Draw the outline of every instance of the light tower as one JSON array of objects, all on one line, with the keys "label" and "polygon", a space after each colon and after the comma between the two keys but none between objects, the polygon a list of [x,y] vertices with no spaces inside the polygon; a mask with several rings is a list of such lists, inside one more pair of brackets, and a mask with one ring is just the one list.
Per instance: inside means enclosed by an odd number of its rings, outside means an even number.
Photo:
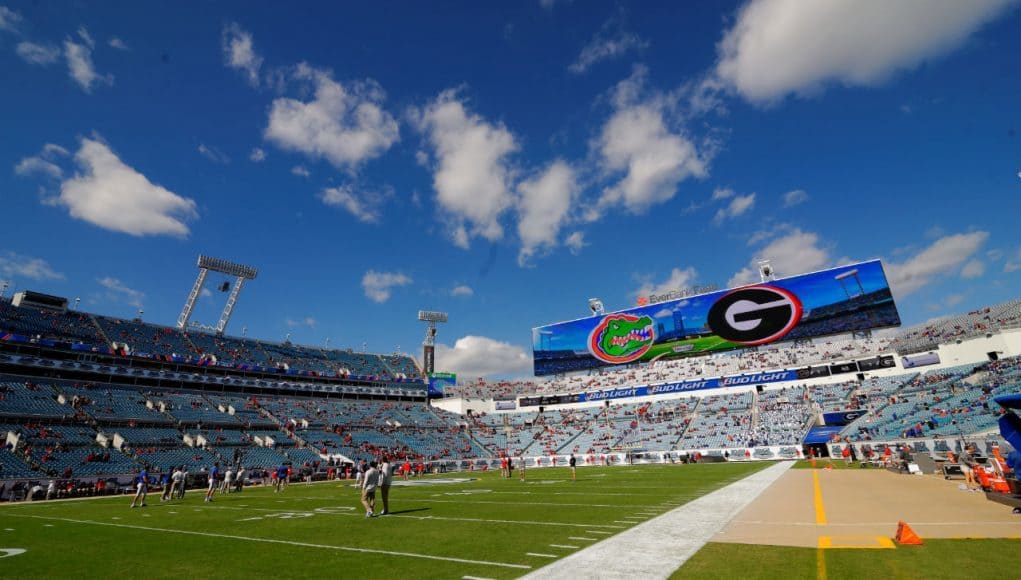
[{"label": "light tower", "polygon": [[186,330],[196,301],[200,295],[209,271],[219,272],[236,278],[217,325],[209,330],[214,330],[218,334],[223,334],[233,311],[243,285],[246,280],[253,280],[257,277],[258,269],[224,260],[200,255],[197,263],[199,273],[177,322],[177,327],[182,330]]},{"label": "light tower", "polygon": [[423,344],[423,369],[427,377],[435,371],[434,351],[435,347],[435,338],[437,331],[437,324],[448,322],[448,314],[444,312],[428,311],[418,311],[418,320],[426,323],[427,327],[426,335]]}]

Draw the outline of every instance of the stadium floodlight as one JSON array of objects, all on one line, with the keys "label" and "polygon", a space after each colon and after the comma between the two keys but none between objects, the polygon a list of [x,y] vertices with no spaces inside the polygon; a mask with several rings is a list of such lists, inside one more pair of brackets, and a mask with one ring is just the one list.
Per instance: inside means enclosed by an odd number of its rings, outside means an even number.
[{"label": "stadium floodlight", "polygon": [[426,323],[427,327],[426,334],[423,344],[423,369],[427,377],[435,371],[435,362],[434,358],[435,344],[435,337],[437,333],[437,324],[448,322],[448,314],[444,312],[430,311],[419,310],[418,315],[418,320]]},{"label": "stadium floodlight", "polygon": [[588,301],[588,305],[594,317],[595,316],[600,316],[605,314],[605,309],[603,303],[600,299],[596,298],[590,298]]},{"label": "stadium floodlight", "polygon": [[437,323],[444,323],[448,322],[448,314],[444,312],[430,311],[424,311],[420,310],[418,313],[418,321]]},{"label": "stadium floodlight", "polygon": [[775,279],[775,273],[769,259],[757,261],[761,280],[763,283],[771,281]]},{"label": "stadium floodlight", "polygon": [[217,334],[223,334],[245,281],[255,279],[259,271],[253,267],[240,264],[223,259],[200,255],[197,261],[199,273],[177,322],[177,327],[182,330],[186,330],[195,304],[202,291],[207,276],[210,271],[222,273],[236,278],[218,322],[215,328]]}]

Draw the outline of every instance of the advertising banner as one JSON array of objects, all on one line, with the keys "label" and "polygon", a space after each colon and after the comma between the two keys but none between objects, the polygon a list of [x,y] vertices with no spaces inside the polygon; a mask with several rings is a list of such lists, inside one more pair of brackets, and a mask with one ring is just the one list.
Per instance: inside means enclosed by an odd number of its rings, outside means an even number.
[{"label": "advertising banner", "polygon": [[738,288],[725,290],[535,328],[531,331],[535,375],[541,375],[699,355],[757,346],[781,340],[803,339],[900,325],[900,320],[881,262],[875,260]]},{"label": "advertising banner", "polygon": [[452,386],[456,385],[456,374],[450,373],[431,373],[428,378],[428,394],[431,398],[432,396],[443,397],[446,386]]}]

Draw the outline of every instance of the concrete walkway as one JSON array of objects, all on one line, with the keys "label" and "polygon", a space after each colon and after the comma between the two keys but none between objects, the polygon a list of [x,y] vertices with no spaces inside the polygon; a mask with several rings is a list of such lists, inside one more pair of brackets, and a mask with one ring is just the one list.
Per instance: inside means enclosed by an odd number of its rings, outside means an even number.
[{"label": "concrete walkway", "polygon": [[527,579],[575,579],[580,577],[605,579],[638,578],[644,579],[667,578],[717,534],[732,519],[786,472],[794,463],[781,462],[612,537],[597,543],[523,577]]}]

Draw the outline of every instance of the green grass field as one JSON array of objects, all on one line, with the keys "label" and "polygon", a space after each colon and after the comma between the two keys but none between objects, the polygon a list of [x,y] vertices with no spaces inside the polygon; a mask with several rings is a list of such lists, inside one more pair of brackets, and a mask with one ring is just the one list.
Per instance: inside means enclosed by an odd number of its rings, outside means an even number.
[{"label": "green grass field", "polygon": [[[663,465],[580,469],[578,482],[570,482],[567,468],[529,469],[527,482],[500,478],[498,473],[453,474],[416,479],[411,486],[395,486],[391,493],[391,515],[366,520],[355,488],[348,482],[293,484],[281,495],[257,486],[238,494],[217,495],[214,504],[204,504],[201,490],[190,490],[184,500],[161,504],[157,494],[150,495],[147,508],[129,509],[130,496],[90,500],[0,504],[0,578],[124,577],[177,578],[202,575],[223,578],[344,575],[359,578],[511,578],[524,575],[768,466],[767,462],[704,465]],[[825,565],[829,579],[869,577],[916,578],[966,578],[968,569],[984,566],[1021,547],[1018,540],[927,541],[925,546],[887,550],[826,550]],[[675,578],[817,578],[819,550],[710,543],[675,573]],[[4,550],[21,549],[25,552],[4,557]],[[669,542],[671,538],[657,537],[649,541]]]},{"label": "green grass field", "polygon": [[[0,506],[0,548],[21,548],[25,553],[0,559],[0,576],[7,578],[123,577],[144,573],[147,578],[199,576],[234,577],[264,576],[288,570],[299,576],[343,575],[364,578],[404,576],[419,578],[513,578],[546,565],[555,559],[528,553],[563,557],[637,524],[620,522],[640,512],[659,514],[767,466],[763,463],[694,466],[580,467],[578,482],[570,482],[567,468],[529,469],[526,482],[500,478],[497,472],[422,477],[411,487],[394,487],[391,493],[391,515],[365,520],[356,489],[340,482],[292,485],[281,495],[264,488],[249,488],[240,494],[217,495],[213,504],[204,504],[200,490],[189,491],[184,500],[161,505],[157,495],[150,495],[147,508],[129,509],[130,496],[96,500],[28,503]],[[461,483],[439,483],[457,478],[475,478]],[[638,523],[654,516],[640,516]]]}]

